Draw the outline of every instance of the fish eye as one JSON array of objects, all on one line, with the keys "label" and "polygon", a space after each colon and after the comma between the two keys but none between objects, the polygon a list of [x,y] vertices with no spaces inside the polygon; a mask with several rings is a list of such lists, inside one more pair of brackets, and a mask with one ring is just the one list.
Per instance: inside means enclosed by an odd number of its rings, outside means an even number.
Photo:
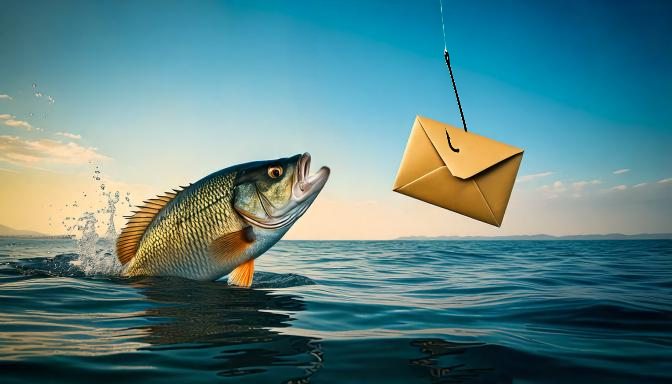
[{"label": "fish eye", "polygon": [[277,178],[283,175],[283,168],[280,166],[270,166],[268,169],[268,173],[269,177],[273,178]]}]

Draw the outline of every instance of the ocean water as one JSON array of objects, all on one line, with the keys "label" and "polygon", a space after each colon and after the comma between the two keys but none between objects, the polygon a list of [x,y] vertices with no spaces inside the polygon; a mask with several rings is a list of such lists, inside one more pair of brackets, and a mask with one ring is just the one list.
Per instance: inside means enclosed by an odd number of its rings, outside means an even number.
[{"label": "ocean water", "polygon": [[672,241],[387,241],[379,242],[283,241],[259,259],[252,289],[229,287],[225,281],[199,282],[170,278],[121,278],[115,275],[114,256],[106,253],[104,244],[94,254],[79,256],[83,248],[72,240],[36,240],[0,239],[0,382],[6,383],[68,382],[291,383],[672,383]]}]

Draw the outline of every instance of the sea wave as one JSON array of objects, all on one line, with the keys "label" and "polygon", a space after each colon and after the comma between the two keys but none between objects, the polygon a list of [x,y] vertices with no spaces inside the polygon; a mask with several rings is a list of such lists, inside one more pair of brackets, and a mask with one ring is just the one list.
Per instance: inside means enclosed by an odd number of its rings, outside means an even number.
[{"label": "sea wave", "polygon": [[[672,381],[672,297],[670,289],[672,241],[464,242],[302,242],[284,241],[258,259],[252,289],[227,286],[226,281],[202,282],[163,277],[124,278],[114,273],[92,273],[77,262],[81,256],[77,243],[71,240],[0,240],[0,365],[4,381],[48,381],[51,376],[70,382],[89,382],[101,375],[121,381],[136,377],[144,381],[329,382],[483,382],[631,383]],[[113,257],[109,252],[96,253],[101,257]]]}]

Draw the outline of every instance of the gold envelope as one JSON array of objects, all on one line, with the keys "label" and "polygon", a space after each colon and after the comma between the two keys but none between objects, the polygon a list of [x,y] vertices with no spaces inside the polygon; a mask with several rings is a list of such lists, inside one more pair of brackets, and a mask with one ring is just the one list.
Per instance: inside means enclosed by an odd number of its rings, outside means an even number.
[{"label": "gold envelope", "polygon": [[[499,227],[502,222],[523,154],[523,150],[425,117],[417,116],[411,132],[393,188],[394,191]],[[453,151],[450,145],[459,151]]]}]

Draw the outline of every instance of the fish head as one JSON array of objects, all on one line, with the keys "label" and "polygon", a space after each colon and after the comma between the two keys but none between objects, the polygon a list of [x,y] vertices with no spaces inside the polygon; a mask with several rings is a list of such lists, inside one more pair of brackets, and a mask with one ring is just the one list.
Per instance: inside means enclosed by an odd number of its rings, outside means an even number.
[{"label": "fish head", "polygon": [[315,199],[326,183],[330,173],[329,168],[323,167],[313,175],[309,174],[311,156],[307,153],[288,158],[250,163],[238,172],[236,179],[234,193],[234,207],[244,220],[253,226],[269,230],[287,229],[303,215]]}]

